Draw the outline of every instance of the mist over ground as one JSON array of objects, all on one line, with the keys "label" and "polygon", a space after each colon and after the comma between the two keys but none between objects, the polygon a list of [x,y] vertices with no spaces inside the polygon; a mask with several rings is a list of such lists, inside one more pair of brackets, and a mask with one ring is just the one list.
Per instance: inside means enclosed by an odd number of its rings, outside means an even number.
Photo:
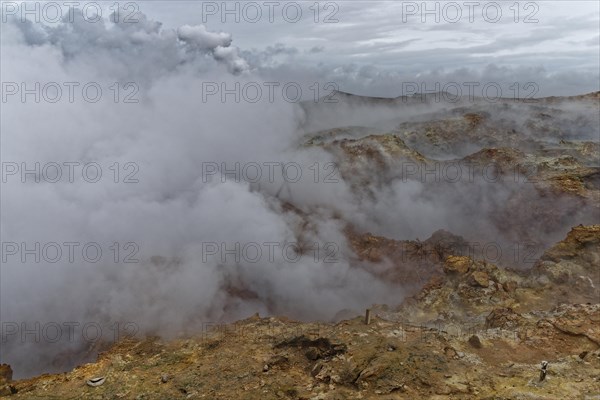
[{"label": "mist over ground", "polygon": [[[346,135],[349,140],[392,131],[403,123],[441,118],[463,104],[440,101],[404,104],[354,103],[338,96],[339,103],[325,104],[322,97],[365,87],[375,88],[390,75],[356,67],[321,75],[317,67],[272,62],[272,50],[238,49],[235,36],[194,22],[170,29],[140,12],[137,24],[116,23],[108,17],[91,24],[76,12],[74,21],[51,24],[24,22],[11,15],[2,26],[2,261],[1,278],[2,361],[11,364],[19,377],[71,368],[91,346],[98,325],[102,343],[128,333],[125,324],[139,335],[180,336],[201,332],[207,323],[233,321],[253,315],[284,315],[301,320],[330,321],[342,310],[359,313],[372,304],[399,304],[413,284],[391,283],[362,268],[345,232],[349,222],[357,230],[400,240],[426,239],[441,228],[470,240],[495,241],[505,246],[528,239],[547,245],[563,237],[571,226],[597,219],[597,209],[589,206],[575,207],[566,200],[552,200],[553,208],[564,202],[569,215],[549,227],[523,210],[512,214],[516,224],[529,230],[499,229],[497,211],[519,194],[546,202],[528,183],[484,181],[432,184],[396,175],[394,167],[387,176],[366,161],[362,172],[352,177],[339,167],[339,154],[323,147],[305,145],[310,136],[329,129],[357,126],[368,130]],[[599,121],[589,108],[574,105],[562,108],[561,130],[573,133],[564,140],[596,141]],[[492,80],[501,76],[505,88],[513,81],[528,82],[533,67],[495,66],[492,62],[481,69],[450,69],[445,77]],[[490,101],[477,104],[493,123],[508,121],[525,136],[537,134],[528,127],[528,117],[536,112],[534,105],[513,105],[501,112]],[[441,161],[459,159],[482,150],[484,146],[467,143],[443,154],[421,142],[414,147],[422,156]],[[293,101],[277,87],[272,98],[263,95],[256,101],[248,101],[258,86],[266,94],[272,82],[294,82],[304,90],[301,101]],[[578,93],[597,91],[597,76],[587,77]],[[556,74],[535,74],[539,85],[556,80]],[[248,87],[248,93],[223,95],[222,88]],[[310,82],[318,82],[321,91],[315,103]],[[435,82],[441,76],[434,68],[426,73]],[[67,326],[73,326],[74,340],[67,338]],[[335,90],[325,85],[340,76]],[[59,325],[58,340],[48,343]],[[36,94],[23,92],[36,86],[41,85]],[[370,71],[373,83],[362,79]],[[415,78],[396,76],[398,82]],[[557,141],[550,133],[544,140]]]}]

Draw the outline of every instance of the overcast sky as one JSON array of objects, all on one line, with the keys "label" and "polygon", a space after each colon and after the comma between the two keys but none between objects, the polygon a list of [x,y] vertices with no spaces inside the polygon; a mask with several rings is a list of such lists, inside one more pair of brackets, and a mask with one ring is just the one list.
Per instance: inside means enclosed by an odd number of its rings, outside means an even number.
[{"label": "overcast sky", "polygon": [[[373,96],[395,96],[407,94],[402,85],[408,81],[423,85],[424,91],[442,89],[449,83],[479,82],[482,86],[490,82],[501,83],[504,97],[512,96],[508,89],[516,82],[522,93],[528,82],[536,83],[535,93],[525,91],[522,96],[574,95],[600,90],[600,4],[593,1],[491,2],[487,1],[431,2],[376,1],[237,1],[203,1],[80,2],[80,8],[90,4],[100,4],[104,7],[103,16],[107,21],[116,4],[124,7],[119,16],[122,22],[137,11],[146,15],[148,20],[160,22],[163,34],[176,31],[182,26],[201,27],[197,39],[205,40],[207,30],[214,37],[209,40],[233,39],[231,47],[215,57],[229,60],[231,70],[248,68],[263,78],[280,82],[297,81],[304,84],[334,82],[340,90]],[[3,2],[2,10],[6,15],[6,4],[15,2]],[[146,32],[154,31],[153,25],[147,25]],[[89,7],[88,13],[93,14],[95,7]]]},{"label": "overcast sky", "polygon": [[[599,90],[599,2],[592,1],[499,2],[486,6],[487,2],[472,2],[477,4],[469,7],[468,2],[436,2],[429,2],[426,7],[433,13],[423,15],[422,2],[362,1],[320,2],[319,13],[315,14],[314,2],[297,2],[284,8],[285,2],[275,2],[271,9],[262,2],[256,2],[260,7],[261,16],[257,18],[257,8],[233,2],[228,3],[229,10],[234,10],[237,4],[240,11],[223,15],[223,2],[153,1],[140,4],[140,9],[152,19],[163,21],[165,29],[187,24],[205,24],[210,31],[224,31],[232,34],[234,43],[251,63],[279,74],[279,78],[331,80],[339,83],[341,89],[391,96],[401,94],[401,81],[440,82],[479,80],[486,81],[538,82],[540,95],[574,94]],[[302,13],[302,19],[293,23],[298,8]],[[495,4],[500,4],[501,15],[497,15]]]}]

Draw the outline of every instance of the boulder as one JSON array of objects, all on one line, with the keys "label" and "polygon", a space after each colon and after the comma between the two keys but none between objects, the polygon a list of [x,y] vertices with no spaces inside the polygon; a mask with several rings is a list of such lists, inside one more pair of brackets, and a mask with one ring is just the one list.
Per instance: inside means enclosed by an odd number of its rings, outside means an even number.
[{"label": "boulder", "polygon": [[13,371],[9,364],[6,364],[2,363],[4,364],[0,364],[0,382],[1,384],[6,383],[8,383],[12,381]]},{"label": "boulder", "polygon": [[466,256],[448,256],[445,261],[443,267],[445,273],[450,274],[464,274],[469,270],[473,263],[472,259]]}]

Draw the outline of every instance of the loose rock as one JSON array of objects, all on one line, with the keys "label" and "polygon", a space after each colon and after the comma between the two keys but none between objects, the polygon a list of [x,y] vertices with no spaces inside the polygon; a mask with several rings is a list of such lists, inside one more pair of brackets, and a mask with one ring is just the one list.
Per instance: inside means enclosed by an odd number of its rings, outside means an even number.
[{"label": "loose rock", "polygon": [[481,342],[478,336],[477,335],[473,335],[468,339],[468,343],[473,347],[479,349],[483,347]]},{"label": "loose rock", "polygon": [[470,282],[472,286],[479,286],[485,288],[489,287],[489,276],[486,272],[480,271],[475,271],[471,276],[471,280]]}]

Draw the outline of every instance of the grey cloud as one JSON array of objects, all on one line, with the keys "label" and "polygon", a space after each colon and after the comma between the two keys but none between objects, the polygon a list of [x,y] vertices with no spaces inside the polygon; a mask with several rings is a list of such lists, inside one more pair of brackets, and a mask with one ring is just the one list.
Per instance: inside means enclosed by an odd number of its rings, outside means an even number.
[{"label": "grey cloud", "polygon": [[[82,61],[103,64],[106,74],[118,74],[122,78],[156,77],[165,71],[173,70],[183,63],[189,63],[212,55],[215,60],[223,63],[233,72],[238,73],[247,69],[247,64],[239,57],[237,48],[231,45],[232,39],[230,34],[219,32],[210,32],[202,25],[195,26],[183,25],[176,31],[162,28],[162,24],[148,19],[143,13],[136,13],[137,22],[129,23],[122,21],[116,24],[109,24],[103,19],[93,23],[86,21],[81,13],[75,12],[73,21],[68,21],[68,14],[63,18],[63,22],[55,26],[39,25],[34,26],[30,21],[21,22],[16,17],[9,20],[22,34],[27,44],[38,46],[48,43],[60,48],[67,61],[79,57]],[[142,55],[148,63],[135,62]]]},{"label": "grey cloud", "polygon": [[312,46],[308,51],[308,53],[310,53],[314,54],[323,52],[325,49],[325,47],[323,46]]}]

